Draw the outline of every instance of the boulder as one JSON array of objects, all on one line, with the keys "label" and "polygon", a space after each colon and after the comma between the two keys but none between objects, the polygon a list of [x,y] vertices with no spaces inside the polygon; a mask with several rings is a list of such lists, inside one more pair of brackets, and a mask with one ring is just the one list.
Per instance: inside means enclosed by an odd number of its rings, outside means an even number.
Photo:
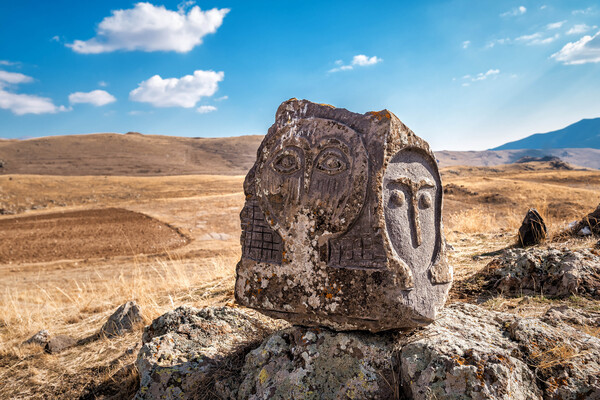
[{"label": "boulder", "polygon": [[106,322],[100,329],[99,336],[112,337],[120,335],[133,329],[134,325],[141,323],[143,319],[140,307],[136,303],[135,301],[130,301],[119,306],[115,312],[110,316]]},{"label": "boulder", "polygon": [[48,342],[50,338],[50,334],[49,331],[44,329],[45,330],[41,330],[25,341],[24,340],[23,344],[35,344],[44,347]]},{"label": "boulder", "polygon": [[337,332],[322,328],[294,326],[272,331],[285,325],[248,311],[224,307],[199,310],[184,306],[155,320],[144,334],[144,345],[138,357],[141,385],[136,398],[194,399],[207,398],[236,399],[438,399],[600,399],[600,340],[568,325],[566,319],[551,321],[553,313],[582,314],[584,324],[595,318],[594,314],[560,308],[550,309],[543,318],[521,318],[511,314],[490,311],[476,305],[456,303],[443,309],[434,323],[408,332],[394,331],[377,333],[361,332]]},{"label": "boulder", "polygon": [[390,333],[374,334],[363,332],[337,332],[326,329],[299,327],[295,326],[272,334],[259,347],[248,354],[241,375],[243,379],[237,394],[237,399],[255,400],[260,399],[389,399],[399,398],[400,386],[398,379],[399,361],[396,346],[395,335]]},{"label": "boulder", "polygon": [[64,351],[69,348],[74,346],[77,344],[77,340],[71,336],[65,335],[60,335],[53,337],[48,340],[45,346],[45,352],[52,354],[56,354]]},{"label": "boulder", "polygon": [[572,250],[565,248],[561,249],[549,248],[544,249],[536,248],[529,248],[525,249],[508,249],[490,263],[482,274],[486,282],[485,289],[494,290],[510,295],[517,295],[530,294],[562,297],[576,294],[600,298],[600,256],[588,249]]},{"label": "boulder", "polygon": [[143,345],[138,354],[136,365],[140,376],[140,387],[135,399],[155,399],[159,398],[172,399],[203,399],[208,397],[208,393],[214,393],[216,382],[222,387],[221,392],[225,392],[229,380],[236,381],[245,355],[250,349],[257,346],[266,335],[285,326],[284,322],[272,320],[252,311],[245,311],[229,307],[209,307],[200,309],[184,306],[176,309],[154,320],[144,331],[142,341]]},{"label": "boulder", "polygon": [[375,332],[396,328],[423,326],[432,322],[446,300],[452,279],[452,268],[447,262],[442,225],[442,203],[443,189],[435,157],[428,144],[417,136],[388,110],[360,114],[305,100],[292,99],[280,104],[273,124],[258,149],[256,162],[246,177],[244,185],[246,201],[240,216],[242,231],[242,256],[237,268],[235,293],[238,303],[277,318],[282,318],[299,325],[324,326],[340,331],[360,329]]},{"label": "boulder", "polygon": [[527,213],[518,232],[518,237],[519,243],[522,247],[531,246],[541,243],[546,237],[547,229],[543,219],[536,209],[532,208]]}]

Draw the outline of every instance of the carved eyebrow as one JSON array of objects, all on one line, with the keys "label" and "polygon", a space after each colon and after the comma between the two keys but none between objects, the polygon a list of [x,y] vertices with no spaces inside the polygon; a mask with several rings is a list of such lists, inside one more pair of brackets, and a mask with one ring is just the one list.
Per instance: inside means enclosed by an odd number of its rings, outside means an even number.
[{"label": "carved eyebrow", "polygon": [[429,179],[422,179],[419,181],[414,181],[407,177],[401,177],[393,179],[392,178],[392,182],[399,183],[409,187],[413,190],[417,191],[423,188],[431,188],[435,187],[434,183]]}]

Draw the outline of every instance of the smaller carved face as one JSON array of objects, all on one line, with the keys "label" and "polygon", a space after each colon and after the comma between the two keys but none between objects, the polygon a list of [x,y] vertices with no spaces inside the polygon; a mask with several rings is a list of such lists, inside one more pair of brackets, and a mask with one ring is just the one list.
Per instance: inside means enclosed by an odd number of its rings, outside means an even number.
[{"label": "smaller carved face", "polygon": [[353,222],[363,204],[366,191],[367,167],[366,151],[357,132],[335,121],[316,119],[298,121],[295,125],[282,128],[272,145],[265,147],[265,154],[258,167],[256,176],[257,194],[267,217],[276,223],[281,233],[285,233],[291,229],[296,228],[298,213],[301,212],[315,222],[317,229],[334,233],[342,231]]},{"label": "smaller carved face", "polygon": [[384,175],[384,188],[383,197],[387,233],[393,247],[398,256],[410,266],[422,265],[426,268],[435,257],[435,252],[439,249],[440,231],[441,197],[441,185],[431,161],[424,155],[417,151],[405,150],[395,155],[390,161]]}]

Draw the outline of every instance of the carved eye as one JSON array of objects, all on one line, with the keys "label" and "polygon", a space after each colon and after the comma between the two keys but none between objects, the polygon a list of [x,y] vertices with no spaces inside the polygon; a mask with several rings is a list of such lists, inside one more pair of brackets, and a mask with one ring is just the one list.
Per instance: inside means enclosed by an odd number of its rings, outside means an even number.
[{"label": "carved eye", "polygon": [[399,207],[405,204],[405,195],[403,191],[399,190],[395,190],[391,193],[390,202],[394,205]]},{"label": "carved eye", "polygon": [[276,157],[272,165],[273,169],[278,172],[284,174],[290,174],[300,169],[300,161],[298,156],[295,152],[291,151],[285,151]]},{"label": "carved eye", "polygon": [[424,209],[429,208],[432,206],[432,199],[430,194],[428,193],[423,193],[420,197],[419,201],[420,207]]},{"label": "carved eye", "polygon": [[342,152],[336,149],[331,149],[325,151],[319,155],[316,167],[319,170],[330,175],[334,175],[340,173],[344,171],[348,168],[348,164]]}]

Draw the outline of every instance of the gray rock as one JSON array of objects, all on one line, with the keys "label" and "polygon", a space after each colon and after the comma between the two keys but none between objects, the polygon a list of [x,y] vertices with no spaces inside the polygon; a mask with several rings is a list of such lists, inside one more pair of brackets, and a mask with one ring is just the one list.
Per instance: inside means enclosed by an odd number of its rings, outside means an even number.
[{"label": "gray rock", "polygon": [[67,349],[76,345],[77,340],[67,335],[60,335],[53,337],[48,340],[45,346],[45,352],[52,354],[56,354],[62,352]]},{"label": "gray rock", "polygon": [[297,324],[314,326],[323,325],[338,330],[366,329],[375,332],[388,329],[421,326],[431,323],[445,302],[452,279],[452,268],[447,264],[442,225],[442,186],[436,160],[427,143],[417,136],[389,111],[370,112],[363,115],[303,100],[292,99],[280,104],[275,121],[258,150],[256,163],[247,175],[244,185],[246,202],[241,214],[242,232],[242,258],[238,265],[235,292],[238,303],[278,318],[283,318]]},{"label": "gray rock", "polygon": [[377,334],[354,332],[334,332],[326,329],[299,327],[292,327],[274,334],[265,340],[262,345],[248,354],[242,373],[243,381],[240,386],[237,398],[253,400],[262,399],[387,399],[399,398],[400,389],[398,359],[395,348],[394,334],[389,333]]},{"label": "gray rock", "polygon": [[592,234],[600,236],[600,203],[596,209],[583,218],[571,227],[570,228],[570,233],[582,236],[587,236]]},{"label": "gray rock", "polygon": [[99,335],[103,335],[110,338],[111,337],[117,336],[133,329],[134,325],[141,323],[143,319],[140,307],[136,303],[135,301],[130,301],[119,306],[115,312],[110,316],[105,324],[100,328]]},{"label": "gray rock", "polygon": [[458,303],[445,308],[436,322],[406,339],[408,343],[401,348],[401,360],[402,381],[406,395],[413,399],[541,399],[541,393],[536,384],[535,375],[520,357],[519,345],[505,336],[506,326],[515,320],[515,316],[490,312],[470,304]]},{"label": "gray rock", "polygon": [[153,321],[151,325],[145,328],[142,339],[143,345],[139,352],[136,364],[140,375],[140,387],[135,399],[204,399],[216,391],[227,397],[224,393],[232,386],[228,381],[236,381],[246,353],[258,345],[262,339],[276,329],[286,326],[282,321],[274,321],[255,312],[226,307],[208,307],[201,310],[184,306],[163,315]]},{"label": "gray rock", "polygon": [[578,310],[565,305],[555,306],[548,309],[541,319],[544,322],[550,325],[555,326],[562,324],[578,325],[584,327],[595,327],[600,328],[600,313]]},{"label": "gray rock", "polygon": [[512,249],[504,251],[501,256],[492,261],[484,273],[488,289],[495,289],[503,293],[512,295],[533,294],[549,296],[568,296],[574,294],[600,297],[600,256],[587,249],[576,250],[564,249],[547,249],[530,248],[526,249]]},{"label": "gray rock", "polygon": [[34,344],[39,345],[43,347],[49,341],[50,337],[49,331],[44,329],[45,330],[41,330],[35,334],[30,338],[23,342],[23,344]]}]

